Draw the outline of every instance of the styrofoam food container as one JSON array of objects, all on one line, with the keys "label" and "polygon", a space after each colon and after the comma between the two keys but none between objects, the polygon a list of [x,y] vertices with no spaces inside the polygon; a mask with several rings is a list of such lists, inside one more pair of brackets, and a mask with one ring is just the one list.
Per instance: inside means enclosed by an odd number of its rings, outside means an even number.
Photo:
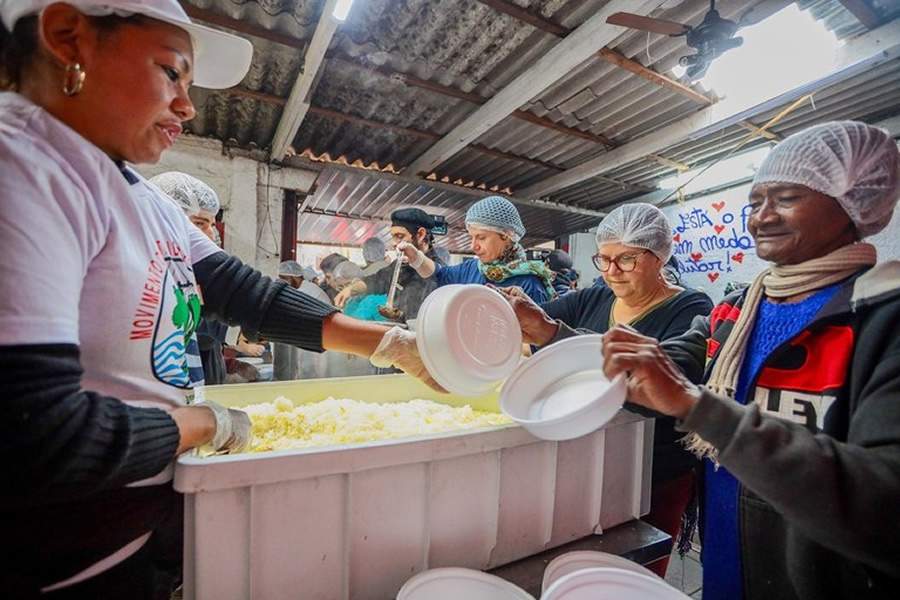
[{"label": "styrofoam food container", "polygon": [[561,577],[542,594],[541,600],[593,600],[604,599],[627,600],[686,600],[690,598],[658,577],[651,577],[628,570],[607,567],[583,569]]},{"label": "styrofoam food container", "polygon": [[465,396],[478,396],[489,392],[510,375],[521,360],[522,340],[519,322],[506,299],[496,291],[481,285],[446,285],[438,288],[427,297],[421,306],[415,324],[418,350],[425,366],[434,379],[449,392]]},{"label": "styrofoam food container", "polygon": [[413,577],[404,584],[397,596],[397,600],[534,600],[533,596],[511,583],[496,576],[472,569],[460,568],[438,568],[425,571]]},{"label": "styrofoam food container", "polygon": [[543,349],[531,358],[521,363],[504,385],[500,400],[501,411],[539,438],[550,440],[565,440],[583,436],[601,427],[615,416],[624,403],[626,392],[624,375],[620,375],[610,382],[603,373],[602,335],[592,334],[569,338]]},{"label": "styrofoam food container", "polygon": [[628,570],[655,578],[659,578],[656,574],[639,564],[620,556],[600,551],[574,551],[559,556],[550,562],[545,569],[542,584],[542,592],[546,592],[552,584],[564,576],[583,569],[592,568],[609,567]]}]

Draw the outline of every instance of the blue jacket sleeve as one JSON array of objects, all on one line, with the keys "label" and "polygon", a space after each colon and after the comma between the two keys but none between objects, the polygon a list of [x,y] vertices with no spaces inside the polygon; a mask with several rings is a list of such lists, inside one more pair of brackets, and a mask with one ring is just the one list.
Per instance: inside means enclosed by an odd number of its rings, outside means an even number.
[{"label": "blue jacket sleeve", "polygon": [[547,302],[550,298],[543,284],[539,278],[535,276],[530,276],[521,282],[522,288],[528,296],[532,298],[539,305]]},{"label": "blue jacket sleeve", "polygon": [[468,270],[466,262],[460,264],[451,266],[439,266],[434,275],[439,286],[455,284],[477,283],[476,281],[472,281],[467,275]]}]

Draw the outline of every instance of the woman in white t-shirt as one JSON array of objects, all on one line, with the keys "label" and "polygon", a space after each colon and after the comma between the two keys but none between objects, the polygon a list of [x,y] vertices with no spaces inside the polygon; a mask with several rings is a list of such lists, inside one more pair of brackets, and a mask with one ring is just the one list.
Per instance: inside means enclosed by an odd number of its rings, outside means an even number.
[{"label": "woman in white t-shirt", "polygon": [[381,367],[391,363],[431,383],[417,355],[412,334],[346,318],[329,306],[264,276],[222,252],[186,218],[179,208],[126,164],[156,162],[195,113],[187,91],[191,84],[220,89],[238,84],[249,67],[253,48],[242,38],[192,24],[176,0],[66,0],[0,1],[0,86],[10,91],[0,93],[0,236],[0,387],[3,391],[0,448],[6,464],[0,530],[4,532],[0,589],[10,597],[166,598],[180,565],[181,501],[170,485],[172,462],[179,452],[210,442],[219,450],[238,450],[249,438],[247,415],[213,406],[185,406],[187,395],[203,378],[195,332],[202,315],[242,327],[245,332],[312,350],[330,349],[369,357]]}]

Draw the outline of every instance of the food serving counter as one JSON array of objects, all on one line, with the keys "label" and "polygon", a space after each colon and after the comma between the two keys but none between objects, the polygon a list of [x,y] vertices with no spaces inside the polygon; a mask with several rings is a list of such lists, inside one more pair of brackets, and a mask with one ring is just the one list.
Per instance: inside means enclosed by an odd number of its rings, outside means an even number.
[{"label": "food serving counter", "polygon": [[[601,430],[569,442],[542,441],[515,425],[350,445],[213,457],[183,456],[178,460],[174,487],[185,495],[185,599],[390,599],[411,575],[428,568],[453,565],[488,570],[636,518],[649,512],[653,422],[623,411]],[[437,394],[405,374],[211,387],[199,391],[203,397],[233,407],[273,401],[281,395],[298,404],[334,397],[373,402],[395,402],[421,398],[480,410],[499,411],[497,395],[469,398]]]}]

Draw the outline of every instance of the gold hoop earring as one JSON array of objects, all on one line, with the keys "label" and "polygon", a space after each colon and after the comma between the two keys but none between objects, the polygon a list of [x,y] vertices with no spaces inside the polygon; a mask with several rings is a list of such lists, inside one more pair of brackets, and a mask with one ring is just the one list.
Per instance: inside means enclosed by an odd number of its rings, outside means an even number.
[{"label": "gold hoop earring", "polygon": [[86,74],[82,69],[79,63],[77,62],[66,65],[62,91],[67,96],[76,96],[82,89]]}]

